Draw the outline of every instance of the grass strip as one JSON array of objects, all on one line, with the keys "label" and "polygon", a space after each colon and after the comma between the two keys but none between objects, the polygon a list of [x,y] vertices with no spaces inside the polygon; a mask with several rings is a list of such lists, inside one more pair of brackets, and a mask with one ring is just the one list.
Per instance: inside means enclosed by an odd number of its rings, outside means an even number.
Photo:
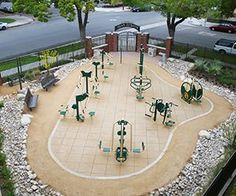
[{"label": "grass strip", "polygon": [[7,23],[12,23],[16,21],[15,19],[9,18],[0,18],[0,22]]},{"label": "grass strip", "polygon": [[[83,43],[80,42],[76,43],[60,47],[58,47],[52,50],[56,50],[59,54],[60,55],[71,52],[84,48],[84,47]],[[33,63],[39,61],[39,57],[36,55],[26,55],[28,56],[20,57],[18,58],[20,62],[21,66],[22,65]],[[2,62],[0,62],[0,71],[4,71],[9,69],[17,67],[17,60],[15,59],[13,59],[8,61]]]}]

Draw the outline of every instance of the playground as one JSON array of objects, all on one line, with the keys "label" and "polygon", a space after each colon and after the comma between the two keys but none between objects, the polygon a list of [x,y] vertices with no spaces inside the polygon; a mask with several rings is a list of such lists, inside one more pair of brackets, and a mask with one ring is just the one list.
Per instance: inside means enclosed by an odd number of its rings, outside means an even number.
[{"label": "playground", "polygon": [[[201,129],[215,127],[228,118],[233,109],[229,102],[213,93],[203,90],[203,97],[198,95],[199,100],[194,101],[189,98],[192,85],[186,84],[181,87],[182,81],[176,79],[159,66],[160,57],[150,57],[146,55],[142,56],[142,64],[140,53],[131,52],[123,53],[123,60],[120,64],[120,52],[109,53],[111,59],[105,61],[104,66],[94,63],[97,59],[84,62],[56,86],[48,91],[42,90],[38,91],[40,99],[37,107],[32,111],[33,119],[28,131],[28,159],[31,167],[40,179],[65,195],[112,195],[137,195],[144,194],[168,183],[176,177],[192,155],[198,138],[198,134]],[[197,95],[199,89],[195,88],[193,92]]]}]

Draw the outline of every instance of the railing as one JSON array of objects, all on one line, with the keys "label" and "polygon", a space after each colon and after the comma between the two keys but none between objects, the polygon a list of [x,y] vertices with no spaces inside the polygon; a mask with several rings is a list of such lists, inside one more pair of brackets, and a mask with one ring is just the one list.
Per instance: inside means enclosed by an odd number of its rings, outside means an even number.
[{"label": "railing", "polygon": [[236,175],[234,171],[236,170],[235,166],[236,162],[236,150],[224,166],[213,180],[209,187],[208,188],[204,193],[203,196],[221,195],[225,195],[224,194],[230,184],[230,180],[231,182],[235,176],[232,176],[234,172],[234,175]]},{"label": "railing", "polygon": [[213,50],[205,47],[202,47],[191,44],[180,43],[175,41],[173,44],[172,50],[171,52],[171,56],[176,58],[180,58],[184,60],[193,61],[200,58],[200,59],[204,59],[209,61],[218,60],[222,62],[225,66],[230,66],[228,67],[236,68],[236,55],[224,54],[219,54],[219,52]]},{"label": "railing", "polygon": [[92,38],[92,41],[93,45],[101,45],[105,44],[105,35],[100,35],[102,36],[97,36]]}]

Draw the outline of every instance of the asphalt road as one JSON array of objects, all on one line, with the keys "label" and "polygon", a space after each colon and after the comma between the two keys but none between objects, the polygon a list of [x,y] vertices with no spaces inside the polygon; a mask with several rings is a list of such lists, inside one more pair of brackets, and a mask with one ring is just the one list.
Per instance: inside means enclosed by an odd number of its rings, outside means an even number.
[{"label": "asphalt road", "polygon": [[[67,22],[65,18],[60,17],[57,11],[53,9],[53,16],[47,23],[43,23],[36,21],[30,24],[5,30],[0,32],[0,60],[7,59],[18,55],[22,55],[27,53],[36,51],[61,44],[79,40],[79,34],[77,21],[71,22]],[[89,22],[87,28],[87,35],[92,36],[104,34],[106,32],[113,31],[115,25],[119,24],[122,22],[129,21],[141,26],[142,31],[149,32],[151,36],[152,36],[164,39],[168,36],[166,24],[166,19],[156,12],[143,12],[139,13],[127,12],[92,12],[89,17]],[[214,43],[221,38],[235,39],[236,34],[230,34],[218,32],[211,32],[208,28],[191,24],[187,21],[178,26],[176,32],[175,41],[185,43],[189,43],[204,47],[213,48]]]}]

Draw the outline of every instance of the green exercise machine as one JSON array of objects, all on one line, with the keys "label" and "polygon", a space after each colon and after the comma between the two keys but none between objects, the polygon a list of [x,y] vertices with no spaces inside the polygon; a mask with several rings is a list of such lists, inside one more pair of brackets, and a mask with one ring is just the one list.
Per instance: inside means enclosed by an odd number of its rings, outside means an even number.
[{"label": "green exercise machine", "polygon": [[153,98],[153,102],[151,103],[146,102],[149,106],[149,113],[151,113],[151,115],[149,114],[145,114],[145,116],[153,118],[154,121],[156,121],[157,117],[157,112],[159,112],[159,113],[163,118],[162,124],[170,127],[174,125],[175,123],[174,121],[170,120],[171,116],[172,110],[171,111],[172,106],[177,106],[175,107],[179,106],[171,102],[167,103],[164,103],[162,99],[157,99]]},{"label": "green exercise machine", "polygon": [[135,89],[137,93],[136,97],[139,101],[140,100],[144,99],[143,92],[150,88],[151,86],[151,80],[149,78],[145,77],[144,78],[141,74],[140,76],[134,76],[130,81],[130,86],[134,89]]},{"label": "green exercise machine", "polygon": [[203,89],[201,84],[196,80],[192,78],[188,78],[182,83],[181,88],[181,98],[185,101],[190,104],[191,102],[191,100],[193,100],[198,103],[201,103],[201,99],[203,95]]},{"label": "green exercise machine", "polygon": [[[140,148],[132,148],[132,125],[127,121],[124,120],[120,120],[113,124],[112,137],[112,144],[111,148],[107,147],[102,147],[102,141],[99,142],[99,149],[100,149],[105,153],[115,152],[115,158],[118,162],[122,163],[126,161],[128,157],[128,153],[131,152],[136,153],[140,153],[145,150],[145,146],[143,141],[142,143],[142,147]],[[129,134],[128,133],[129,131],[130,142],[129,147],[129,151],[125,144],[125,136]],[[114,147],[114,142],[115,136],[118,136],[119,137],[119,141],[118,148],[117,146],[115,150]],[[116,135],[115,135],[115,131],[118,126],[118,131],[116,131]]]},{"label": "green exercise machine", "polygon": [[82,77],[85,77],[86,79],[86,93],[87,95],[89,91],[88,88],[88,78],[91,78],[92,71],[87,72],[83,71],[81,71],[82,75]]},{"label": "green exercise machine", "polygon": [[[79,108],[79,103],[83,101],[89,97],[88,93],[83,93],[85,94],[78,95],[75,97],[76,101],[76,103],[72,105],[72,109],[76,110],[76,117],[77,121],[79,121],[84,122],[85,118],[83,114],[80,113]],[[82,113],[84,113],[83,110]],[[87,103],[87,100],[86,101]]]}]

